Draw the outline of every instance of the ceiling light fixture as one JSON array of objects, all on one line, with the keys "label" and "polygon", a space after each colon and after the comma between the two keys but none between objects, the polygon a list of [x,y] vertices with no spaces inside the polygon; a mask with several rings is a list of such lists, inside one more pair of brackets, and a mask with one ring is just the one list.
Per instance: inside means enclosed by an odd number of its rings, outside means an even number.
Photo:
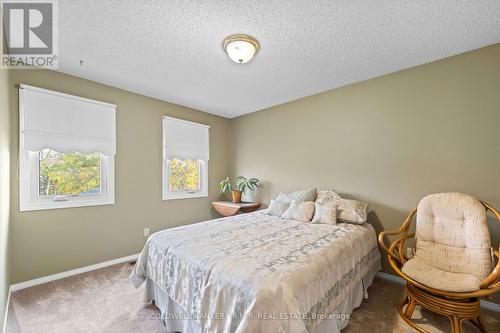
[{"label": "ceiling light fixture", "polygon": [[230,59],[237,63],[246,63],[250,61],[260,49],[260,45],[258,41],[253,37],[248,35],[242,34],[236,34],[228,36],[224,39],[223,43],[223,47]]}]

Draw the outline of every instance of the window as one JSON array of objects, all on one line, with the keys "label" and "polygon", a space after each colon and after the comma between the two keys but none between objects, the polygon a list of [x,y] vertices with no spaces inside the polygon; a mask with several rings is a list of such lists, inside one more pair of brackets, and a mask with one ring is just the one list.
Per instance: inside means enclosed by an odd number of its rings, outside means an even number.
[{"label": "window", "polygon": [[200,173],[202,161],[200,160],[190,160],[192,159],[182,160],[174,159],[167,161],[168,165],[168,186],[170,192],[174,192],[185,191],[193,193],[199,191],[201,188]]},{"label": "window", "polygon": [[37,153],[38,165],[38,185],[39,197],[51,197],[59,195],[71,196],[80,195],[101,195],[101,181],[100,177],[101,171],[101,157],[99,153],[83,154],[75,152],[69,153],[60,153],[50,149],[45,149]]},{"label": "window", "polygon": [[164,117],[163,122],[163,200],[200,197],[204,197],[208,196],[208,171],[209,149],[209,127],[205,125],[168,117]]},{"label": "window", "polygon": [[115,105],[108,104],[25,85],[21,85],[19,92],[20,122],[20,210],[25,211],[110,204],[114,204],[114,158],[116,146],[115,139]]}]

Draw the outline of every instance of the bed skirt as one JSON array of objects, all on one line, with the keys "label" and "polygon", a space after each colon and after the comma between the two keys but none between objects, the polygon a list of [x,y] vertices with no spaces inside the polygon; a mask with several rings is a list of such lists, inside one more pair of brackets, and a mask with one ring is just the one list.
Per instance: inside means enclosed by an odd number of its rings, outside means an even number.
[{"label": "bed skirt", "polygon": [[[146,303],[153,302],[160,311],[160,314],[152,315],[151,320],[160,320],[165,324],[167,331],[172,332],[195,333],[203,333],[196,320],[185,311],[160,288],[151,280],[147,277],[146,282],[144,300]],[[380,269],[380,261],[372,267],[348,296],[336,309],[328,319],[324,319],[315,326],[314,330],[308,333],[338,333],[349,324],[349,319],[352,312],[355,308],[359,307],[362,302],[363,298],[368,298],[367,288],[371,285],[376,274]]]}]

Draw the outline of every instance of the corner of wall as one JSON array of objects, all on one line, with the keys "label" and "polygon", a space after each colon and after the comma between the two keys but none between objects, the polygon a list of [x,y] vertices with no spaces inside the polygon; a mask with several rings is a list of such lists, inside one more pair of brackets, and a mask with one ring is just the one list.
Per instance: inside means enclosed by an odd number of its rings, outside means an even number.
[{"label": "corner of wall", "polygon": [[228,172],[229,172],[228,176],[232,178],[235,177],[235,173],[236,165],[235,167],[236,159],[236,143],[235,122],[235,118],[231,119],[229,119],[228,144],[228,148],[227,146],[229,159],[227,163],[228,163]]},{"label": "corner of wall", "polygon": [[9,274],[9,240],[10,218],[10,133],[10,100],[9,96],[10,74],[10,70],[0,69],[0,330],[4,329],[6,317],[10,283]]}]

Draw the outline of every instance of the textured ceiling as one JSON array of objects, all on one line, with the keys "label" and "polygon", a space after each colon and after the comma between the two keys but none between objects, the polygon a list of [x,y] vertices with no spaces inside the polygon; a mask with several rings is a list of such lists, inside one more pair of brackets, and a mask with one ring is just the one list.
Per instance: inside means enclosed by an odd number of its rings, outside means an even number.
[{"label": "textured ceiling", "polygon": [[[500,0],[409,0],[405,1],[373,0],[357,1],[353,0],[211,1],[122,1],[59,0],[60,71],[229,118],[241,115],[345,85],[500,42]],[[261,50],[250,63],[240,65],[232,62],[220,47],[224,37],[234,33],[244,33],[254,35],[261,42]]]}]

